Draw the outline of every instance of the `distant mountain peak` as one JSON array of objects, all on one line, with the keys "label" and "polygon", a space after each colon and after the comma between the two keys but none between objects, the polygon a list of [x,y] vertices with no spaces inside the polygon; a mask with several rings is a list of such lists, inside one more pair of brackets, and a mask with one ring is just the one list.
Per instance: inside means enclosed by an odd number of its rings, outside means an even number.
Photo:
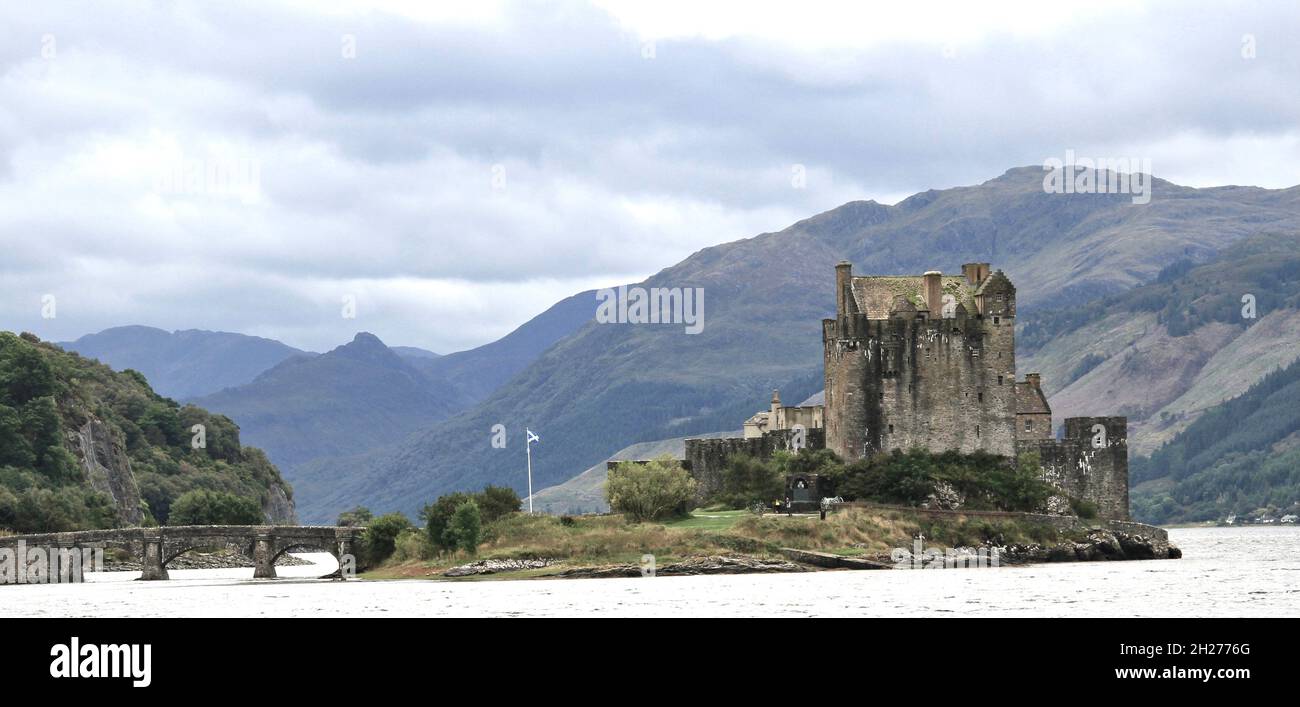
[{"label": "distant mountain peak", "polygon": [[371,333],[362,331],[357,333],[352,341],[349,345],[354,345],[358,344],[365,345],[374,345],[387,347],[377,336]]},{"label": "distant mountain peak", "polygon": [[406,365],[402,358],[374,334],[367,332],[358,332],[352,341],[336,348],[326,354],[325,357],[343,358],[391,367],[405,367]]}]

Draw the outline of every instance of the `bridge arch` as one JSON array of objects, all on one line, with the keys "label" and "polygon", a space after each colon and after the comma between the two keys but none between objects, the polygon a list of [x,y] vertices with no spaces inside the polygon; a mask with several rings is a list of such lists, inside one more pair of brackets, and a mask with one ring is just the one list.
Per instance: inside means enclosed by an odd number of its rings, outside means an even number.
[{"label": "bridge arch", "polygon": [[194,550],[212,547],[224,547],[236,550],[247,556],[251,556],[253,548],[252,538],[240,537],[224,537],[213,536],[209,537],[184,538],[165,541],[162,565],[166,567],[183,554]]},{"label": "bridge arch", "polygon": [[21,544],[51,548],[95,547],[124,549],[141,560],[143,581],[168,579],[166,565],[181,554],[200,547],[223,545],[245,550],[254,558],[254,578],[275,578],[274,561],[293,548],[320,549],[330,553],[340,562],[340,570],[366,528],[325,526],[165,526],[150,528],[135,528],[8,536],[0,537],[0,548],[16,548]]}]

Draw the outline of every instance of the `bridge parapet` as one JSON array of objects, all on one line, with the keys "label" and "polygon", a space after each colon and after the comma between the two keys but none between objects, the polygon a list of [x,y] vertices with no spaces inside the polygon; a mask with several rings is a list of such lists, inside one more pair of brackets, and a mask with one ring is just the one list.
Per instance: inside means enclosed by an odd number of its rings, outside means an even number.
[{"label": "bridge parapet", "polygon": [[349,556],[355,557],[355,544],[366,529],[361,527],[339,526],[209,526],[166,526],[147,528],[132,528],[5,536],[0,537],[0,548],[15,550],[20,547],[73,548],[123,548],[139,559],[143,565],[141,580],[164,580],[168,578],[166,565],[181,554],[194,548],[219,545],[235,548],[252,556],[255,564],[254,578],[275,578],[274,562],[283,554],[295,548],[324,550],[335,556],[342,567]]}]

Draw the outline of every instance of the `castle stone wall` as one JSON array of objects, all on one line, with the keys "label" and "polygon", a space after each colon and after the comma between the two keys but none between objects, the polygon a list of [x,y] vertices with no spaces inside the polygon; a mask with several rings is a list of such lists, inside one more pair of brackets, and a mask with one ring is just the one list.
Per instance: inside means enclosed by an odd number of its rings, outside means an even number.
[{"label": "castle stone wall", "polygon": [[1106,417],[1079,417],[1066,419],[1064,437],[1060,440],[1021,440],[1017,445],[1018,453],[1035,452],[1040,456],[1043,479],[1067,495],[1096,504],[1100,517],[1112,520],[1129,520],[1127,418],[1122,416]]},{"label": "castle stone wall", "polygon": [[[737,455],[744,455],[760,459],[770,459],[776,451],[792,450],[793,430],[779,430],[765,433],[761,438],[721,438],[689,439],[685,441],[685,467],[699,484],[696,501],[700,502],[722,489],[722,474],[730,458]],[[824,430],[812,428],[805,431],[805,448],[811,450],[825,448]]]}]

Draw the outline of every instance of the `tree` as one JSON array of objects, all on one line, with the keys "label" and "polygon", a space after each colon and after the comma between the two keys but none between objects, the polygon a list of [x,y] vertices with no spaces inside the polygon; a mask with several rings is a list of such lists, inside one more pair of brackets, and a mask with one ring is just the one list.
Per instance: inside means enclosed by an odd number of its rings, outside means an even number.
[{"label": "tree", "polygon": [[686,506],[693,498],[698,484],[675,459],[665,455],[644,464],[632,462],[621,462],[609,471],[606,484],[606,496],[612,510],[622,513],[635,522],[652,521],[687,512]]},{"label": "tree", "polygon": [[75,459],[63,447],[63,430],[56,404],[52,395],[29,399],[22,407],[20,413],[25,436],[30,442],[35,458],[34,462],[35,468],[56,484],[75,481],[81,477]]},{"label": "tree", "polygon": [[455,542],[449,542],[447,532],[449,525],[460,506],[469,500],[473,500],[477,506],[480,516],[480,525],[486,525],[492,523],[503,517],[519,511],[522,503],[521,499],[513,489],[488,484],[481,492],[474,494],[455,492],[439,497],[434,503],[426,505],[422,510],[420,516],[425,523],[426,532],[431,543],[437,550],[452,550],[458,547]]},{"label": "tree", "polygon": [[36,456],[31,447],[30,442],[23,433],[23,422],[17,410],[0,403],[0,465],[6,465],[18,468],[32,468],[35,463]]},{"label": "tree", "polygon": [[263,514],[257,504],[251,499],[228,493],[200,489],[186,492],[172,502],[166,523],[173,526],[192,525],[255,525],[263,522]]},{"label": "tree", "polygon": [[440,497],[433,503],[425,506],[421,512],[421,517],[425,522],[425,526],[430,542],[439,550],[453,549],[445,544],[446,530],[452,517],[459,506],[467,500],[471,499],[471,495],[461,492],[454,492]]},{"label": "tree", "polygon": [[51,368],[36,346],[8,332],[2,332],[0,336],[0,402],[16,407],[35,397],[52,395],[55,391],[55,378]]},{"label": "tree", "polygon": [[481,493],[476,495],[475,499],[479,507],[484,523],[490,523],[506,515],[520,511],[522,502],[515,489],[488,484]]},{"label": "tree", "polygon": [[366,526],[373,520],[373,513],[367,508],[362,506],[358,506],[351,510],[343,512],[338,516],[337,525],[350,527],[355,526]]},{"label": "tree", "polygon": [[475,554],[481,538],[482,528],[482,520],[479,505],[471,498],[462,502],[455,510],[445,530],[444,545],[447,547],[461,549],[471,555]]},{"label": "tree", "polygon": [[367,526],[364,541],[364,553],[367,566],[372,566],[385,560],[393,554],[396,546],[396,538],[404,531],[412,527],[410,522],[402,513],[394,512],[374,518]]}]

